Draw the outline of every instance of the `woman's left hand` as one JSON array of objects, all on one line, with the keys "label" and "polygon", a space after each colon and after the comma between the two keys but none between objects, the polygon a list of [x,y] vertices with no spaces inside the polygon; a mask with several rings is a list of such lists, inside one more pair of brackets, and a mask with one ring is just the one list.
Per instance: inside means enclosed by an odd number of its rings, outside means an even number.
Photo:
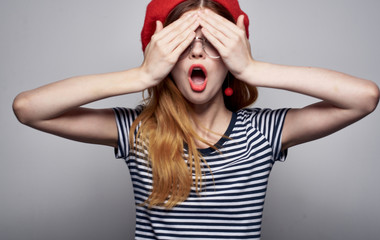
[{"label": "woman's left hand", "polygon": [[217,49],[227,68],[237,79],[244,81],[246,77],[244,73],[248,66],[253,60],[251,53],[250,43],[247,38],[244,23],[244,15],[239,16],[236,25],[223,17],[210,10],[206,9],[199,12],[200,20],[200,24],[202,27],[202,33],[213,46]]}]

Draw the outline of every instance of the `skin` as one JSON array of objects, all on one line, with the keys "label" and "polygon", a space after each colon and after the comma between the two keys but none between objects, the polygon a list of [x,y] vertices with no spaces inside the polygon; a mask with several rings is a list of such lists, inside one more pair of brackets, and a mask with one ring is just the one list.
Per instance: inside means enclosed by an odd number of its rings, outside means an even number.
[{"label": "skin", "polygon": [[[220,90],[227,73],[227,69],[222,60],[209,58],[205,53],[202,48],[202,44],[198,42],[199,43],[195,43],[191,52],[186,58],[181,60],[177,62],[172,71],[171,74],[174,79],[174,81],[181,92],[190,103],[195,107],[206,104],[215,101],[214,98],[221,98],[223,101],[223,96]],[[193,64],[200,64],[204,66],[208,74],[207,75],[208,80],[207,85],[205,90],[201,92],[197,92],[192,90],[188,81],[188,72],[190,68]],[[196,36],[203,37],[200,27],[196,31]]]},{"label": "skin", "polygon": [[[261,62],[253,59],[243,23],[243,16],[239,17],[236,25],[207,9],[187,13],[164,29],[161,22],[157,22],[156,31],[145,51],[144,62],[139,67],[119,72],[75,77],[63,80],[21,93],[14,100],[13,109],[20,122],[36,129],[78,141],[117,147],[117,127],[112,109],[90,109],[81,107],[82,105],[108,97],[142,91],[156,85],[171,73],[182,94],[190,101],[194,111],[193,119],[201,122],[203,126],[194,125],[194,129],[203,137],[211,143],[216,142],[220,136],[211,132],[224,133],[231,119],[231,114],[224,105],[221,84],[228,70],[238,79],[254,86],[282,89],[311,96],[320,99],[320,102],[298,109],[290,110],[285,120],[282,138],[283,149],[328,135],[355,122],[375,110],[379,100],[379,89],[373,82],[326,69],[307,67],[294,67]],[[209,83],[203,92],[192,92],[187,79],[189,66],[194,63],[202,63],[208,70]],[[202,50],[200,44],[196,44],[187,58],[178,61],[179,56],[189,45],[196,35],[206,37],[221,55],[221,60],[209,59]],[[199,143],[199,148],[206,147]]]},{"label": "skin", "polygon": [[[195,117],[202,126],[195,124],[193,126],[201,137],[212,143],[216,143],[226,130],[229,124],[232,114],[225,106],[223,96],[222,85],[228,71],[224,63],[221,59],[217,59],[209,58],[202,48],[202,43],[196,43],[188,56],[184,59],[177,62],[171,73],[177,86],[186,99],[190,102],[196,115]],[[202,64],[205,68],[208,74],[207,73],[208,82],[205,90],[201,92],[193,91],[188,80],[188,71],[192,64]],[[204,37],[200,27],[196,31],[196,36],[200,37]],[[207,145],[197,142],[200,148],[207,147]],[[211,132],[206,130],[208,129],[212,130]],[[219,134],[213,134],[212,132],[217,133]]]},{"label": "skin", "polygon": [[227,68],[240,80],[254,86],[276,88],[304,94],[320,99],[322,101],[300,109],[290,110],[285,120],[282,136],[282,148],[285,149],[295,145],[314,140],[328,135],[343,128],[364,117],[375,109],[379,101],[379,88],[373,82],[330,70],[318,68],[285,66],[261,62],[253,60],[250,51],[250,45],[246,37],[243,21],[245,16],[239,16],[236,25],[207,9],[199,14],[203,33],[207,38],[218,50]]}]

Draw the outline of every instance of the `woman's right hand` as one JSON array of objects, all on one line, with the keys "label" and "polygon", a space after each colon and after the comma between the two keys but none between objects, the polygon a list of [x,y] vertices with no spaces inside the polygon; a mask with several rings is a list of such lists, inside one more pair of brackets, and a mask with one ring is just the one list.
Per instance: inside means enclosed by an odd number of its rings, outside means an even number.
[{"label": "woman's right hand", "polygon": [[119,72],[81,76],[69,78],[34,89],[20,93],[14,100],[13,107],[15,113],[20,122],[37,129],[60,136],[82,142],[102,144],[117,147],[117,141],[118,137],[114,114],[112,109],[92,109],[80,107],[88,103],[115,96],[142,91],[157,84],[168,75],[176,63],[180,55],[194,38],[194,31],[199,25],[196,15],[187,14],[163,29],[161,21],[157,23],[156,31],[151,42],[146,48],[144,61],[141,67],[131,69]]},{"label": "woman's right hand", "polygon": [[199,26],[198,15],[194,12],[184,14],[181,18],[164,28],[160,21],[156,21],[156,30],[145,50],[144,57],[144,61],[140,68],[144,74],[144,79],[147,88],[152,87],[160,83],[171,71],[177,62],[180,55],[191,43],[195,37],[195,31]]}]

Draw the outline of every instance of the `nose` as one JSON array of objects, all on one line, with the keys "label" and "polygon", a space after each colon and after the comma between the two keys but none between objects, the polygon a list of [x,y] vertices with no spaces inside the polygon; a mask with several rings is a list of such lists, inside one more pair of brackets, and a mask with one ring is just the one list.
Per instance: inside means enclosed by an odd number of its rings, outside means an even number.
[{"label": "nose", "polygon": [[191,49],[190,56],[192,58],[197,59],[201,58],[201,59],[205,58],[205,53],[203,49],[203,45],[201,41],[194,41],[193,45]]}]

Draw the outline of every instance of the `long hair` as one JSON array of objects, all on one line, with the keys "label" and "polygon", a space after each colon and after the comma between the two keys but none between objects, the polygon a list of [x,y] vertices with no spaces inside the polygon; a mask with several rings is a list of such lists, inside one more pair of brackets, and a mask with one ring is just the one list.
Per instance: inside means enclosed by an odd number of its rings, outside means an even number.
[{"label": "long hair", "polygon": [[[142,151],[142,149],[146,149],[148,153],[147,160],[151,169],[152,177],[152,189],[148,198],[145,202],[149,207],[156,206],[163,206],[170,209],[187,198],[193,186],[198,195],[202,190],[202,168],[209,167],[197,148],[196,142],[199,141],[217,150],[217,149],[205,140],[200,137],[193,128],[190,117],[183,117],[191,115],[191,109],[189,104],[178,89],[169,74],[169,76],[156,86],[148,89],[148,96],[145,100],[144,109],[132,124],[129,139],[130,145],[134,147],[135,151]],[[250,86],[234,78],[229,72],[223,85],[224,89],[228,85],[234,89],[234,94],[229,97],[225,96],[224,101],[227,108],[231,111],[236,111],[252,104],[256,99],[258,94],[256,87]],[[208,8],[231,21],[235,22],[231,14],[220,4],[211,0],[188,0],[177,5],[170,13],[166,19],[164,26],[168,25],[179,18],[185,12],[203,7]],[[185,143],[187,150],[185,155],[184,147]]]}]

